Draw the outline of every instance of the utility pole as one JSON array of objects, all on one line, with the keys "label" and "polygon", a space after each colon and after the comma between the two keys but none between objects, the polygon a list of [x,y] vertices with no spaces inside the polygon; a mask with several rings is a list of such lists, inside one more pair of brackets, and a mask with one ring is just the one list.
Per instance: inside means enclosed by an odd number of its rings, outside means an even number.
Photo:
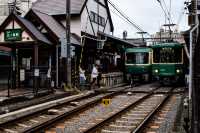
[{"label": "utility pole", "polygon": [[147,32],[138,32],[136,33],[141,34],[142,38],[143,44],[145,44],[144,34],[147,34]]},{"label": "utility pole", "polygon": [[[65,79],[67,82],[67,86],[71,88],[71,52],[70,54],[71,49],[70,51],[71,45],[70,39],[71,33],[70,25],[71,17],[71,2],[70,0],[66,0],[66,35],[67,51],[67,60],[66,58],[67,69],[65,69],[67,72],[66,71],[67,75],[67,80]],[[66,75],[65,76],[66,78]]]},{"label": "utility pole", "polygon": [[[200,42],[199,35],[199,25],[198,8],[198,0],[192,0],[192,10],[193,8],[192,15],[196,16],[195,17],[195,25],[192,29],[190,33],[190,47],[191,45],[190,52],[190,61],[191,73],[190,77],[191,81],[190,89],[192,90],[192,98],[191,96],[192,102],[192,121],[191,123],[192,133],[199,133],[200,131],[200,108],[199,106],[200,100],[199,96],[200,92],[199,88],[200,86],[200,79],[199,74],[200,76],[199,65],[199,52],[200,47],[199,42]],[[194,58],[193,56],[194,54]]]},{"label": "utility pole", "polygon": [[172,32],[171,27],[174,27],[176,25],[174,24],[170,24],[172,23],[168,24],[164,24],[163,26],[170,28],[169,29],[169,33],[170,37],[169,35],[170,41],[173,41]]}]

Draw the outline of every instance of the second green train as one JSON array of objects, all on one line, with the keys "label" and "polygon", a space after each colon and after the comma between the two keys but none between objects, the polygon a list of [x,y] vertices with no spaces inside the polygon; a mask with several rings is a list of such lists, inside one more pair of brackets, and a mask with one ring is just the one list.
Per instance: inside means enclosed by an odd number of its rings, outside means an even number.
[{"label": "second green train", "polygon": [[157,80],[161,83],[165,85],[169,85],[177,83],[184,83],[186,68],[184,61],[184,48],[182,44],[174,42],[169,42],[171,43],[161,43],[155,44],[150,47],[138,48],[129,48],[125,50],[125,66],[127,78],[128,81],[132,83],[141,82],[148,82],[151,80]]}]

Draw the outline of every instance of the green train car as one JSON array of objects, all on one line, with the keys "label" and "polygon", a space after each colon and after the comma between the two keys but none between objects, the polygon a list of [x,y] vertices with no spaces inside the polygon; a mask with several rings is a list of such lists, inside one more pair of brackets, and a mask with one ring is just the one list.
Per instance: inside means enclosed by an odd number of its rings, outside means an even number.
[{"label": "green train car", "polygon": [[184,57],[184,48],[182,44],[176,43],[159,43],[161,44],[156,44],[152,46],[153,51],[152,74],[154,78],[159,80],[162,84],[166,85],[170,85],[174,83],[181,82],[183,83],[184,81],[185,71],[184,60],[183,55]]},{"label": "green train car", "polygon": [[151,80],[151,59],[152,49],[147,47],[143,48],[127,48],[125,51],[125,67],[126,77],[129,82],[139,82],[143,81],[147,82]]}]

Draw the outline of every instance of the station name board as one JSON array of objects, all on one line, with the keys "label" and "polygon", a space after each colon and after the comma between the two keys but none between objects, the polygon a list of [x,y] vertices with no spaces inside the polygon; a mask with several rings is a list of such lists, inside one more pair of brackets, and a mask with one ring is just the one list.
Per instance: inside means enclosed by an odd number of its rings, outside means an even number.
[{"label": "station name board", "polygon": [[4,31],[4,40],[7,41],[21,41],[22,39],[22,30],[20,29],[8,29]]}]

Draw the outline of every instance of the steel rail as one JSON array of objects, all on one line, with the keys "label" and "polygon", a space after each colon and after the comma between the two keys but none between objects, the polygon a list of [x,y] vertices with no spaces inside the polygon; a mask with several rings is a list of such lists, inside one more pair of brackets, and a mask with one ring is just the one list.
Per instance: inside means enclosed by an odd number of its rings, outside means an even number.
[{"label": "steel rail", "polygon": [[[58,105],[52,106],[48,108],[46,108],[42,110],[35,112],[29,114],[15,119],[6,121],[7,122],[0,123],[0,129],[5,125],[9,124],[13,122],[15,122],[28,117],[41,113],[52,108],[55,108],[69,103],[79,100],[85,99],[91,97],[97,96],[99,94],[95,92],[93,93],[83,94],[85,95],[81,96],[76,98],[69,99],[71,100],[65,100],[67,101]],[[115,88],[119,88],[124,86],[119,86],[117,87],[112,87]],[[125,84],[124,87],[126,86]],[[39,105],[40,105],[40,104],[36,104]],[[45,103],[47,103],[46,101]],[[42,104],[44,103],[40,103]],[[29,108],[28,106],[27,108]]]},{"label": "steel rail", "polygon": [[143,97],[133,103],[126,107],[122,109],[116,113],[105,119],[101,121],[95,125],[91,127],[84,131],[84,133],[92,133],[97,129],[105,125],[105,123],[107,123],[118,116],[125,112],[127,110],[128,110],[134,106],[138,105],[139,104],[151,96],[154,95],[154,91],[159,89],[161,87],[159,87],[155,89],[150,92]]},{"label": "steel rail", "polygon": [[[160,109],[166,102],[170,97],[172,94],[173,93],[168,93],[170,94],[166,94],[165,98],[153,109],[155,110],[153,110],[149,113],[147,117],[145,117],[145,119],[141,122],[139,126],[136,126],[138,127],[130,132],[133,133],[140,133],[145,125],[151,120],[151,119]],[[169,92],[171,92],[175,89],[173,87]]]},{"label": "steel rail", "polygon": [[119,94],[124,90],[128,89],[131,87],[127,87],[123,89],[122,90],[111,93],[104,96],[96,99],[92,101],[85,104],[79,106],[74,109],[73,109],[62,114],[57,116],[56,117],[51,119],[52,120],[48,120],[33,127],[28,128],[22,132],[25,133],[30,133],[37,132],[41,132],[47,128],[54,123],[55,123],[63,119],[64,118],[69,117],[69,116],[79,112],[86,108],[93,106],[96,104],[97,104],[104,98],[110,97],[114,97],[114,96]]},{"label": "steel rail", "polygon": [[74,101],[80,100],[86,98],[92,97],[95,96],[95,93],[89,93],[91,94],[87,94],[77,98],[72,98],[72,99],[65,102],[59,105],[51,106],[53,107],[46,108],[42,110],[32,113],[29,114],[15,119],[14,120],[10,120],[0,124],[0,130],[1,128],[2,127],[6,125],[20,120],[34,115],[41,113],[52,108],[57,108],[55,107],[61,106],[65,104],[70,103]]}]

